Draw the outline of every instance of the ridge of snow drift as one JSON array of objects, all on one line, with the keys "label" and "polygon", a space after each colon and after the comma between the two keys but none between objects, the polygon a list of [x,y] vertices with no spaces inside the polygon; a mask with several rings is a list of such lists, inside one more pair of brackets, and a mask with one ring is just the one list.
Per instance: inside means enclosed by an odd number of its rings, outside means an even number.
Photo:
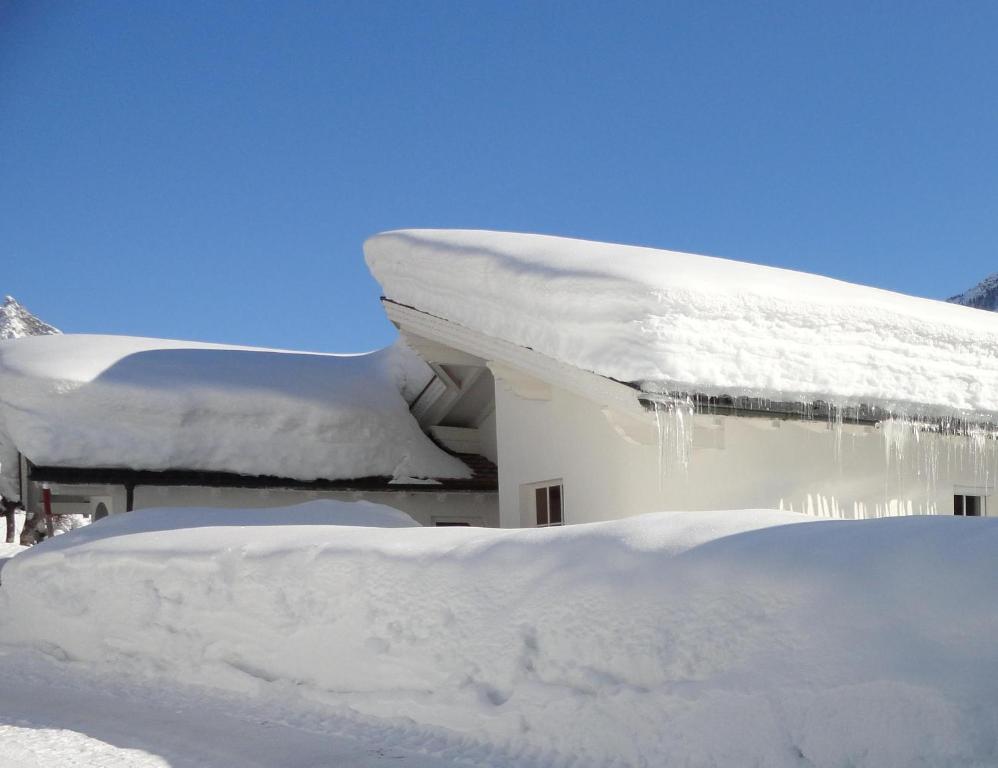
[{"label": "ridge of snow drift", "polygon": [[60,330],[42,321],[23,306],[12,296],[6,295],[0,309],[0,340],[14,339],[30,336],[60,334]]},{"label": "ridge of snow drift", "polygon": [[367,477],[460,478],[471,475],[464,463],[438,448],[419,428],[406,403],[430,378],[429,368],[403,343],[376,352],[354,355],[319,354],[191,342],[111,336],[53,335],[0,342],[0,447],[4,447],[1,478],[16,492],[16,448],[37,465],[124,468],[147,470],[182,469],[284,477],[306,481]]},{"label": "ridge of snow drift", "polygon": [[[243,520],[231,509],[214,525],[207,509],[201,527],[176,529],[175,510],[142,511],[103,521],[39,545],[7,562],[0,591],[0,631],[6,641],[43,649],[52,655],[106,670],[198,683],[251,695],[277,693],[393,724],[397,729],[482,751],[484,745],[547,766],[829,766],[978,766],[998,764],[998,719],[993,684],[998,674],[998,607],[993,594],[998,578],[998,520],[914,517],[864,521],[821,521],[774,511],[664,513],[596,524],[533,530],[363,528],[323,524],[358,517],[346,502],[325,502],[323,507],[252,513]],[[286,514],[293,525],[272,525]]]},{"label": "ridge of snow drift", "polygon": [[466,230],[402,230],[375,235],[365,243],[365,257],[386,298],[605,377],[640,384],[645,390],[754,397],[790,401],[822,400],[843,405],[869,405],[924,416],[998,415],[998,319],[962,307],[804,273],[707,256],[538,235]]}]

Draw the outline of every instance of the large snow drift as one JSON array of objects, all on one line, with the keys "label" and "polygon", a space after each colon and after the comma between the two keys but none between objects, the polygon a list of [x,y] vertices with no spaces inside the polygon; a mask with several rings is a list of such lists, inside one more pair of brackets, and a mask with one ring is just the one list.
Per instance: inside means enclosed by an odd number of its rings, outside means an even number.
[{"label": "large snow drift", "polygon": [[408,230],[379,234],[365,243],[366,259],[386,298],[604,376],[640,384],[651,390],[871,405],[922,415],[998,414],[998,318],[966,308],[797,272],[698,255],[545,236],[480,231]]},{"label": "large snow drift", "polygon": [[409,411],[405,396],[414,397],[430,377],[429,368],[403,344],[364,355],[313,354],[188,342],[111,336],[61,335],[27,338],[0,343],[0,445],[3,476],[16,477],[16,448],[37,465],[219,471],[299,479],[349,479],[370,476],[456,478],[471,474],[461,462],[440,450],[422,433]]},{"label": "large snow drift", "polygon": [[349,505],[333,502],[322,510],[289,511],[294,525],[271,525],[276,518],[258,513],[242,527],[224,525],[172,530],[171,511],[144,512],[105,521],[35,547],[7,563],[0,595],[0,637],[42,648],[62,658],[248,692],[266,690],[313,707],[322,702],[359,718],[381,718],[439,744],[489,745],[523,764],[646,766],[954,766],[998,765],[998,601],[998,521],[989,519],[907,518],[853,522],[814,522],[797,515],[764,511],[671,513],[565,528],[518,530],[344,527],[323,524],[322,516]]}]

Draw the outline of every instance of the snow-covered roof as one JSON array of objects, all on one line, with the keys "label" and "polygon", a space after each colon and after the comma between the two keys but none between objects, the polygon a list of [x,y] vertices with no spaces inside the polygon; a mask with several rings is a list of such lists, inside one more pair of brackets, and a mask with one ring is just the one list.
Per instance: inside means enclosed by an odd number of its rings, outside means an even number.
[{"label": "snow-covered roof", "polygon": [[13,446],[37,465],[161,470],[178,469],[274,476],[305,481],[385,476],[401,481],[411,478],[465,478],[471,474],[462,462],[439,449],[425,436],[410,413],[406,398],[412,399],[431,377],[428,367],[403,344],[362,355],[316,354],[143,338],[83,335],[52,335],[0,342],[0,444],[7,444],[1,473],[16,476],[16,464],[6,455]]},{"label": "snow-covered roof", "polygon": [[637,385],[646,390],[874,406],[923,415],[998,415],[998,316],[963,307],[788,270],[700,255],[547,236],[468,230],[402,230],[375,235],[364,244],[367,261],[386,298],[602,376]]}]

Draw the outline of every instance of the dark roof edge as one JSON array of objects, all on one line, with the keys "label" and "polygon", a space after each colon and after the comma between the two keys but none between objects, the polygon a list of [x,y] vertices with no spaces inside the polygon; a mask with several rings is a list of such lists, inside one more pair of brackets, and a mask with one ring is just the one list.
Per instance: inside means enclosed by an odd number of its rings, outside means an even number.
[{"label": "dark roof edge", "polygon": [[896,412],[884,407],[865,405],[838,405],[820,399],[796,402],[744,396],[712,395],[677,392],[659,394],[643,391],[638,400],[646,410],[653,411],[658,407],[673,408],[688,408],[697,414],[722,415],[792,421],[824,421],[875,427],[884,422],[899,419],[919,424],[930,431],[955,435],[971,434],[978,429],[996,437],[996,421],[983,416],[963,415],[920,415],[916,412]]},{"label": "dark roof edge", "polygon": [[[469,479],[441,479],[434,483],[391,483],[391,477],[377,476],[339,480],[318,479],[309,481],[263,475],[255,476],[226,472],[212,472],[183,469],[155,470],[140,470],[104,467],[99,468],[38,466],[31,465],[28,475],[32,481],[66,484],[85,484],[139,486],[196,486],[265,489],[322,490],[348,492],[406,492],[429,493],[452,492],[495,492],[499,489],[495,472],[478,472]],[[482,457],[474,457],[476,469],[486,459]],[[463,460],[469,455],[457,454]]]}]

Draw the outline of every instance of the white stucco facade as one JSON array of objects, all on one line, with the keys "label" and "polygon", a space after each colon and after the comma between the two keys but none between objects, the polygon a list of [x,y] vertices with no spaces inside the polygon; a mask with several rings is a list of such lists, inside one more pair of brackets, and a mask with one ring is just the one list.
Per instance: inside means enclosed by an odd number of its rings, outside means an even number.
[{"label": "white stucco facade", "polygon": [[[656,511],[763,508],[792,510],[817,516],[847,519],[919,514],[954,514],[954,495],[973,496],[981,514],[997,514],[998,440],[944,435],[894,422],[837,425],[826,420],[808,421],[762,410],[751,415],[690,414],[685,425],[692,441],[687,444],[666,415],[660,423],[643,402],[651,396],[625,384],[562,364],[527,348],[518,347],[409,308],[389,304],[388,313],[426,358],[486,367],[494,375],[494,423],[488,418],[477,427],[483,453],[490,455],[492,439],[499,472],[499,520],[502,527],[536,526],[537,489],[559,485],[564,524],[604,521]],[[688,462],[681,461],[683,446],[688,451]]]},{"label": "white stucco facade", "polygon": [[[600,404],[556,386],[512,387],[500,379],[496,388],[501,523],[505,527],[534,526],[532,487],[549,482],[562,484],[565,523],[595,522],[655,511],[742,508],[781,508],[825,517],[860,518],[907,514],[952,514],[954,493],[984,497],[985,514],[998,468],[993,445],[976,452],[967,438],[923,434],[896,449],[886,443],[882,427],[845,425],[757,417],[694,415],[693,445],[688,466],[684,467],[671,444],[660,446],[654,416],[649,413],[643,426],[638,418],[616,415]],[[632,421],[621,429],[621,420]]]}]

